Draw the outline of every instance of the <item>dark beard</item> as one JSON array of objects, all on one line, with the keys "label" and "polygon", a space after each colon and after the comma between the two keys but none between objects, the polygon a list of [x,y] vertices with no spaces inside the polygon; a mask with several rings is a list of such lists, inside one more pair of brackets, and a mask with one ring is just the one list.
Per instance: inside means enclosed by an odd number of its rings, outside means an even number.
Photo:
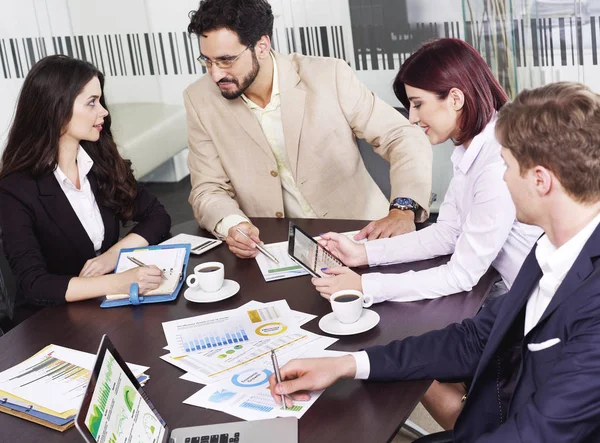
[{"label": "dark beard", "polygon": [[258,75],[260,67],[256,55],[253,50],[251,51],[252,57],[252,68],[251,72],[242,79],[241,86],[236,79],[228,79],[228,80],[238,85],[238,89],[233,91],[225,91],[221,90],[221,93],[224,98],[231,100],[233,100],[241,96],[250,86]]}]

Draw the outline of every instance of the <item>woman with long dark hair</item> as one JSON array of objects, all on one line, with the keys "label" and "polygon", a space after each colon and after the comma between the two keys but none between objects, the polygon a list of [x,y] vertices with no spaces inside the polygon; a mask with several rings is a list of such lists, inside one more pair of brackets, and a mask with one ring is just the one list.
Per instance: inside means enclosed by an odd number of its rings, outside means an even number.
[{"label": "woman with long dark hair", "polygon": [[[130,162],[121,158],[111,134],[111,119],[103,97],[104,75],[89,63],[65,56],[57,55],[44,58],[34,65],[24,81],[0,168],[0,226],[5,253],[17,283],[17,296],[13,321],[17,323],[38,307],[86,299],[113,293],[128,293],[131,283],[138,283],[141,294],[157,287],[162,279],[157,267],[137,268],[124,273],[105,275],[114,271],[120,248],[144,246],[162,241],[170,229],[170,218],[159,201],[135,181]],[[128,235],[119,241],[119,223],[138,222]]]},{"label": "woman with long dark hair", "polygon": [[[409,111],[409,120],[422,128],[434,146],[450,139],[456,144],[452,156],[454,174],[439,212],[437,222],[422,230],[387,239],[373,240],[361,246],[336,233],[323,234],[322,243],[347,266],[378,265],[408,262],[452,254],[448,264],[426,270],[396,274],[369,273],[361,276],[348,268],[332,268],[326,271],[331,276],[312,280],[317,290],[326,297],[341,289],[356,289],[372,295],[375,302],[390,301],[404,302],[436,298],[471,290],[491,265],[499,272],[503,283],[493,289],[494,295],[504,293],[512,284],[525,258],[541,234],[539,228],[517,222],[515,208],[503,178],[505,165],[500,154],[502,149],[494,134],[497,111],[509,100],[481,56],[469,45],[462,40],[445,38],[427,42],[404,62],[394,82],[395,95]],[[452,428],[459,411],[464,389],[461,385],[434,383],[422,402],[444,428]]]}]

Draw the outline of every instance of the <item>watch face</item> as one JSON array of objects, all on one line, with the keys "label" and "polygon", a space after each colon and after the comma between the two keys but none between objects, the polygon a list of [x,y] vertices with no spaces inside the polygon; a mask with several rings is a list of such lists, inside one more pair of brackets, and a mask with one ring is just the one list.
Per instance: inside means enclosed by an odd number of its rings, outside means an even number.
[{"label": "watch face", "polygon": [[412,206],[414,202],[412,199],[408,198],[396,198],[393,202],[393,203],[404,206]]}]

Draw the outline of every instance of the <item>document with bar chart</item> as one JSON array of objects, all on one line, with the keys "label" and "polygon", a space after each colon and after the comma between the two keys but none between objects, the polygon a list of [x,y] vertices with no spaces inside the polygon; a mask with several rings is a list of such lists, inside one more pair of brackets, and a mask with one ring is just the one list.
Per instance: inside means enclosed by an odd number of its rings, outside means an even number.
[{"label": "document with bar chart", "polygon": [[234,363],[239,361],[243,356],[247,357],[260,348],[274,340],[293,340],[298,338],[290,338],[295,334],[303,332],[297,325],[293,315],[286,301],[282,300],[262,305],[256,308],[237,309],[199,316],[163,323],[163,328],[172,357],[179,357],[190,354],[199,354],[223,363]]},{"label": "document with bar chart", "polygon": [[[287,416],[301,418],[304,414],[324,391],[311,392],[309,401],[294,401],[294,405],[286,410],[275,402],[270,393],[268,379],[273,369],[270,364],[256,364],[230,373],[227,377],[218,382],[208,385],[184,401],[187,404],[221,411],[246,420],[256,420]],[[320,350],[309,353],[309,357],[334,357],[341,356],[347,353]]]},{"label": "document with bar chart", "polygon": [[[270,364],[270,350],[275,348],[281,365],[292,359],[300,356],[309,351],[325,349],[337,341],[335,338],[322,336],[301,329],[298,327],[313,316],[295,311],[291,311],[296,327],[296,331],[286,329],[286,333],[275,335],[270,338],[258,340],[254,343],[242,342],[234,343],[197,353],[189,353],[185,356],[175,357],[171,354],[160,356],[163,360],[186,371],[190,374],[190,381],[203,384],[208,384],[216,382],[228,377],[231,372],[248,366]],[[245,313],[250,318],[256,320],[262,319],[268,316],[270,321],[262,326],[263,330],[280,331],[280,327],[272,324],[273,306],[261,302],[251,301],[236,309]],[[288,323],[289,319],[286,313],[284,322]],[[170,351],[171,347],[165,347]]]},{"label": "document with bar chart", "polygon": [[[5,392],[13,396],[59,414],[73,415],[79,409],[90,375],[95,359],[95,355],[81,352],[55,345],[50,345],[45,348],[30,358],[0,374],[0,395]],[[136,376],[141,375],[148,367],[128,364]]]}]

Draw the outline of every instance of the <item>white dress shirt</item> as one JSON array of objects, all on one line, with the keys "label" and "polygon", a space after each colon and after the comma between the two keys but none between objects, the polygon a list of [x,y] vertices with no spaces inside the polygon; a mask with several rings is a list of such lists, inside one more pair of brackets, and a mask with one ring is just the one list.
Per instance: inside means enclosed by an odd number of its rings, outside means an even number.
[{"label": "white dress shirt", "polygon": [[54,171],[54,175],[73,209],[93,244],[95,252],[100,251],[105,232],[102,218],[95,197],[93,193],[87,176],[93,165],[93,161],[80,145],[77,154],[77,166],[79,175],[80,189],[77,189],[58,166]]},{"label": "white dress shirt", "polygon": [[[538,240],[535,255],[543,275],[529,297],[526,307],[525,316],[524,335],[528,334],[537,324],[550,303],[558,288],[562,283],[566,275],[573,265],[588,240],[600,223],[600,213],[595,218],[567,242],[557,249],[545,235]],[[355,359],[357,369],[355,379],[368,379],[370,372],[370,362],[366,351],[351,353]]]},{"label": "white dress shirt", "polygon": [[501,148],[494,134],[495,122],[495,118],[473,139],[468,149],[463,146],[457,146],[452,155],[454,174],[439,212],[437,223],[421,230],[387,239],[366,242],[368,261],[371,266],[417,261],[444,255],[452,254],[450,261],[445,265],[421,271],[398,274],[369,273],[362,276],[363,292],[373,295],[375,303],[387,300],[404,302],[425,299],[432,299],[472,289],[491,265],[499,272],[507,287],[511,286],[525,258],[542,232],[539,228],[517,222],[515,208],[503,177],[505,164],[500,154]]},{"label": "white dress shirt", "polygon": [[[294,179],[285,145],[283,126],[281,112],[281,105],[277,64],[271,52],[273,64],[273,80],[271,98],[266,107],[262,108],[244,95],[240,96],[246,105],[257,119],[274,155],[282,185],[284,210],[286,217],[299,218],[316,217],[316,214],[301,193]],[[217,225],[215,230],[221,235],[226,236],[230,228],[242,222],[249,221],[245,217],[235,214],[223,218]]]},{"label": "white dress shirt", "polygon": [[538,240],[535,255],[543,274],[527,303],[525,317],[525,326],[524,331],[525,335],[531,331],[539,321],[565,277],[588,240],[600,222],[600,213],[579,232],[558,249],[552,244],[546,235]]}]

